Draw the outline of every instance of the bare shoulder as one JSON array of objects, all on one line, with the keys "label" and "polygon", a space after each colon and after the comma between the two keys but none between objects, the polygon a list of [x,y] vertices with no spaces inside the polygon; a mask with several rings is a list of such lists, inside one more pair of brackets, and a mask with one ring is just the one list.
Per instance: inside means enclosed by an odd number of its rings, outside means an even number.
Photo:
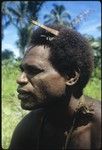
[{"label": "bare shoulder", "polygon": [[[92,105],[93,111],[94,109],[94,115],[93,113],[92,119],[90,119],[88,123],[84,125],[82,125],[76,128],[77,129],[73,132],[72,139],[70,147],[74,149],[76,146],[78,150],[79,149],[100,149],[101,145],[101,101],[97,100],[94,99],[87,96],[85,96],[85,101],[87,105]],[[81,120],[83,119],[82,117]]]},{"label": "bare shoulder", "polygon": [[91,138],[92,143],[92,147],[95,148],[100,148],[101,146],[101,101],[99,100],[94,99],[87,96],[85,98],[87,103],[91,103],[89,102],[93,103],[92,108],[93,106],[94,112],[92,124],[91,132],[92,138],[91,136],[92,140]]},{"label": "bare shoulder", "polygon": [[100,105],[101,103],[101,101],[97,99],[95,99],[91,97],[84,95],[86,101],[89,102],[94,102],[96,104]]},{"label": "bare shoulder", "polygon": [[94,108],[94,114],[95,112],[94,116],[96,120],[100,120],[101,118],[101,101],[90,97],[89,96],[85,96],[85,99],[86,103],[90,105],[91,103],[93,110]]}]

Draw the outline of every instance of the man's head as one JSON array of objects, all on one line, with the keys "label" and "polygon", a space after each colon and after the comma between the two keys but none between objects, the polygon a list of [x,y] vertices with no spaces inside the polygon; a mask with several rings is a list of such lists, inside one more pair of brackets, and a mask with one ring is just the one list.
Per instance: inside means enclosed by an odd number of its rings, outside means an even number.
[{"label": "man's head", "polygon": [[54,102],[55,100],[59,100],[65,98],[67,94],[72,95],[76,98],[79,98],[82,94],[83,93],[83,89],[86,85],[89,79],[92,72],[93,62],[93,58],[91,49],[87,41],[78,33],[72,30],[58,26],[50,26],[53,28],[58,30],[60,35],[56,36],[52,35],[52,34],[45,30],[41,28],[35,30],[32,36],[30,44],[31,48],[27,50],[27,51],[23,59],[21,66],[22,74],[18,81],[19,86],[18,91],[20,93],[18,97],[22,100],[21,101],[22,108],[27,109],[33,109],[37,106],[41,106],[50,103],[51,101]]}]

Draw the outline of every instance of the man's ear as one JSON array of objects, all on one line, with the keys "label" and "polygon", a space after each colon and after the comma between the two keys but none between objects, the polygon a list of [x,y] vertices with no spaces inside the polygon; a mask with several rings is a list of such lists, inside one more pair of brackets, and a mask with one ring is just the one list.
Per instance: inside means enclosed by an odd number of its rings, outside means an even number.
[{"label": "man's ear", "polygon": [[75,73],[74,77],[70,77],[70,79],[67,75],[66,80],[66,85],[71,86],[75,84],[79,79],[80,76],[78,72],[75,71]]}]

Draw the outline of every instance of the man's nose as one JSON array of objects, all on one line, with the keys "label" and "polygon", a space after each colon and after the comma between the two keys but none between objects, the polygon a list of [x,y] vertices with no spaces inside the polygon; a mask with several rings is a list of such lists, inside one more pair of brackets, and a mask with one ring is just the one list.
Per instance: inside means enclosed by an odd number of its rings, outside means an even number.
[{"label": "man's nose", "polygon": [[20,84],[27,84],[28,83],[28,79],[25,72],[24,71],[18,79],[17,78],[17,83]]}]

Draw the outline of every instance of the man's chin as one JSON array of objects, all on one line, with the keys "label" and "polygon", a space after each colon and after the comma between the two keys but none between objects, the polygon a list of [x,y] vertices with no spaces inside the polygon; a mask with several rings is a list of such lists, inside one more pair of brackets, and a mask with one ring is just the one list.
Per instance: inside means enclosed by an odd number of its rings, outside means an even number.
[{"label": "man's chin", "polygon": [[27,110],[35,110],[35,109],[44,107],[44,104],[38,103],[31,102],[33,103],[29,102],[31,103],[27,102],[26,103],[22,101],[21,100],[21,105],[22,109]]}]

